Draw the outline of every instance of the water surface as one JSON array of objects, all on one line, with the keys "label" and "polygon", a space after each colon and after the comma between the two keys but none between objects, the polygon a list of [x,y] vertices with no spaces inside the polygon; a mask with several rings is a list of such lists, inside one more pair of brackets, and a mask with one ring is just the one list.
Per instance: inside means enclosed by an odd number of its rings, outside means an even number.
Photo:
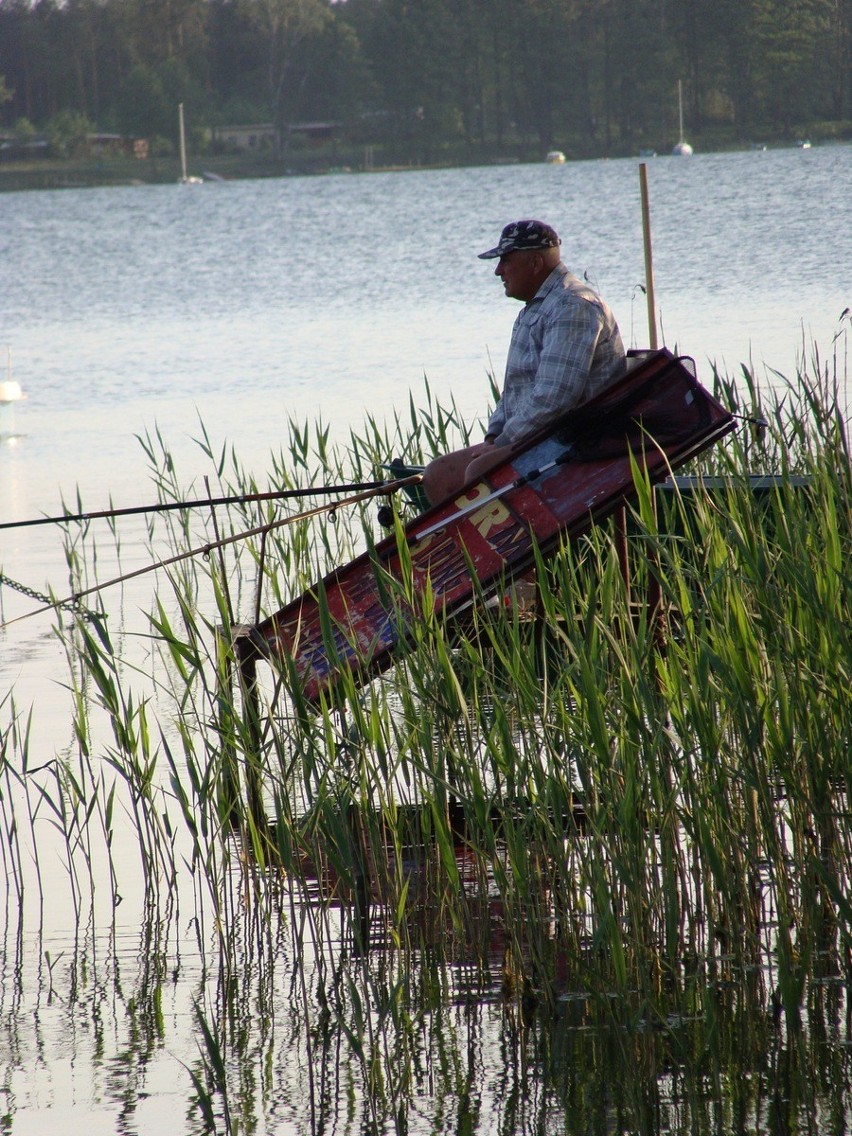
[{"label": "water surface", "polygon": [[[202,420],[215,445],[232,444],[262,486],[291,419],[323,418],[339,436],[367,415],[407,414],[409,393],[420,399],[424,375],[438,398],[454,397],[471,421],[486,412],[489,371],[500,373],[516,308],[476,253],[492,245],[507,219],[537,215],[558,227],[569,266],[592,281],[611,304],[630,345],[648,343],[638,162],[624,160],[211,184],[34,192],[0,197],[0,348],[10,347],[13,373],[28,399],[2,411],[0,465],[4,520],[56,513],[80,491],[85,509],[138,504],[154,498],[137,435],[159,429],[187,488],[202,492],[201,474],[210,468],[195,443]],[[139,926],[145,886],[130,884],[108,929],[76,925],[60,840],[43,851],[45,903],[25,903],[22,937],[5,942],[0,1045],[6,1112],[16,1133],[201,1132],[199,1116],[185,1115],[198,1032],[191,1007],[207,978],[192,907]],[[665,343],[694,356],[706,378],[713,360],[733,372],[751,360],[761,383],[792,373],[813,342],[845,366],[852,301],[852,227],[848,222],[852,148],[839,146],[653,160],[648,165],[658,315]],[[0,679],[25,714],[32,707],[32,762],[37,766],[74,751],[65,654],[47,615],[5,629]],[[472,1039],[471,1077],[481,1088],[481,1131],[497,1130],[508,1091],[520,1099],[530,1086],[520,1071],[501,1067],[511,1025],[478,989],[470,1016],[454,1005],[444,1024]],[[0,571],[36,589],[65,594],[70,586],[60,538],[48,528],[0,531]],[[266,1132],[307,1132],[301,1089],[305,1072],[295,1057],[276,1066]],[[286,982],[287,951],[278,942],[265,1011],[297,1036],[299,1025]],[[130,637],[141,636],[152,583],[122,591],[114,614]],[[144,563],[143,521],[121,523],[123,569]],[[34,601],[4,588],[6,618],[31,610]],[[680,1087],[662,1078],[657,1087],[675,1103]],[[111,908],[101,868],[97,904]],[[128,865],[138,853],[131,843],[120,851]],[[327,1130],[348,1131],[339,1117]]]}]

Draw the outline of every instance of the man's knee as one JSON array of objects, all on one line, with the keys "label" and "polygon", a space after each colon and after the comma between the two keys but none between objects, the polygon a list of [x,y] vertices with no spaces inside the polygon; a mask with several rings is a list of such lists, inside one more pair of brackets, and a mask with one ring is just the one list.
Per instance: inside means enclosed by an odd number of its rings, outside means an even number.
[{"label": "man's knee", "polygon": [[437,457],[425,467],[423,478],[423,488],[430,503],[434,505],[444,500],[452,495],[465,484],[467,470],[471,462],[485,450],[490,450],[490,446],[485,443],[475,445]]}]

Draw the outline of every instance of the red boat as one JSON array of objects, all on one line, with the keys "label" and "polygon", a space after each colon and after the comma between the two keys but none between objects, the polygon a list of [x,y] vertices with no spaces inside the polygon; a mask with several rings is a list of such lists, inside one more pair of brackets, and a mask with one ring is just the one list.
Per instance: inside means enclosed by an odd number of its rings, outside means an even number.
[{"label": "red boat", "polygon": [[461,618],[476,600],[528,571],[535,559],[535,547],[545,556],[562,540],[578,537],[635,496],[633,461],[654,485],[735,428],[732,416],[696,380],[691,359],[677,358],[664,349],[639,356],[619,383],[517,447],[506,461],[447,500],[421,514],[360,557],[330,573],[321,582],[257,625],[238,628],[235,641],[243,675],[250,681],[255,663],[264,658],[300,689],[305,701],[316,702],[347,672],[361,685],[390,666],[395,654],[409,645],[424,601],[450,621]]}]

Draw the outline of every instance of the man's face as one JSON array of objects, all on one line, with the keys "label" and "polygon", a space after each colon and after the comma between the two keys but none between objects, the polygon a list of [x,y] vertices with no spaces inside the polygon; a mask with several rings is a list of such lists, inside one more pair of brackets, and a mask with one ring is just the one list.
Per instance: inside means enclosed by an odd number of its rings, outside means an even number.
[{"label": "man's face", "polygon": [[542,258],[538,250],[515,250],[505,254],[499,258],[494,274],[502,279],[506,296],[527,302],[534,297],[540,285]]}]

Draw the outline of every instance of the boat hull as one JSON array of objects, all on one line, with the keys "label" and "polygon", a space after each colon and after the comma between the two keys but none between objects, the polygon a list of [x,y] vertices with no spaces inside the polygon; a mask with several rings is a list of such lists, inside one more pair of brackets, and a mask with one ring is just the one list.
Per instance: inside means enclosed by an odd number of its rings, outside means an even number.
[{"label": "boat hull", "polygon": [[459,618],[479,599],[529,570],[539,554],[546,556],[564,539],[577,538],[635,496],[634,470],[636,462],[652,484],[664,480],[678,467],[733,429],[733,418],[695,379],[690,362],[663,350],[650,353],[615,386],[516,449],[506,461],[351,562],[334,571],[307,592],[257,625],[240,629],[238,642],[242,660],[268,659],[307,702],[316,702],[347,674],[360,686],[391,665],[394,656],[411,644],[424,610],[434,611],[449,621]]}]

